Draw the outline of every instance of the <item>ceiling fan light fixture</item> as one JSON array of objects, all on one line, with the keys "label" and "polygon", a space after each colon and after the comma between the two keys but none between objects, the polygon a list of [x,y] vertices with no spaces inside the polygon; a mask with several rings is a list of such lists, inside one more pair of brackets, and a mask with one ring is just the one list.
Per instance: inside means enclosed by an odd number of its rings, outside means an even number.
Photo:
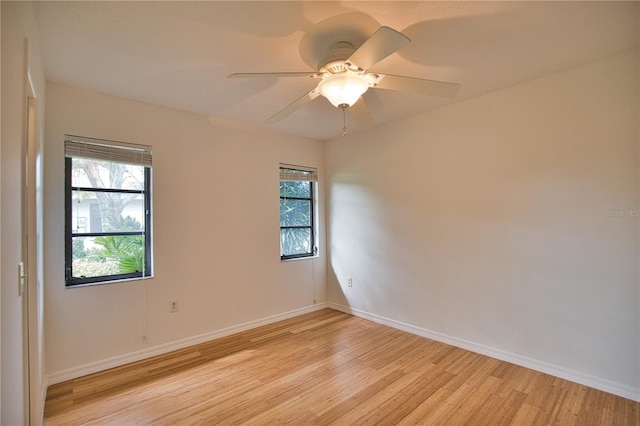
[{"label": "ceiling fan light fixture", "polygon": [[369,87],[369,81],[363,76],[355,74],[350,74],[346,73],[337,74],[326,77],[319,83],[318,88],[320,94],[329,100],[334,106],[339,107],[345,105],[352,106]]}]

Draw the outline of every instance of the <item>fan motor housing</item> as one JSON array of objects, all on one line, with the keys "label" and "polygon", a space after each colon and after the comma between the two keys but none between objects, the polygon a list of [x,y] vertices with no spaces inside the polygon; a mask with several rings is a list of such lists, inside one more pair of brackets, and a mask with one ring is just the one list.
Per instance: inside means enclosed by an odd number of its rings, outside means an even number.
[{"label": "fan motor housing", "polygon": [[318,69],[318,73],[327,73],[335,74],[346,71],[349,69],[344,62],[355,52],[355,49],[351,43],[347,42],[338,42],[333,46],[325,58],[321,62]]}]

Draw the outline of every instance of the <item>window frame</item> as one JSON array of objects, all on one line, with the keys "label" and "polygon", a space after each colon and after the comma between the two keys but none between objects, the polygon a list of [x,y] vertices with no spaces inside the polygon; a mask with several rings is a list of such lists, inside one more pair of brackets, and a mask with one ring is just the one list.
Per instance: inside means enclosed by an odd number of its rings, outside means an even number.
[{"label": "window frame", "polygon": [[[282,240],[280,237],[280,257],[281,261],[301,259],[313,257],[317,256],[318,251],[317,244],[316,201],[317,195],[317,179],[309,179],[309,197],[290,197],[284,196],[280,192],[280,201],[285,200],[296,200],[309,201],[310,205],[310,225],[282,225],[280,220],[280,235],[283,229],[310,229],[310,243],[311,251],[306,253],[288,254],[290,255],[282,254]],[[279,168],[280,171],[285,170],[296,172],[318,174],[314,169],[310,169],[305,167],[281,164]],[[289,180],[279,178],[279,184]]]},{"label": "window frame", "polygon": [[[71,288],[79,286],[111,283],[125,280],[142,279],[152,277],[152,214],[151,165],[137,164],[144,167],[144,189],[137,190],[73,186],[72,178],[73,164],[73,158],[83,158],[81,155],[65,155],[65,260],[64,271],[66,288]],[[144,198],[144,231],[83,232],[83,233],[73,232],[73,191],[106,192],[128,194],[142,194]],[[144,237],[144,271],[87,277],[73,277],[73,243],[74,237],[126,236],[127,236],[128,235],[139,235]],[[104,159],[86,158],[95,161],[109,161]],[[109,141],[103,141],[107,146]],[[115,163],[119,161],[110,161]]]}]

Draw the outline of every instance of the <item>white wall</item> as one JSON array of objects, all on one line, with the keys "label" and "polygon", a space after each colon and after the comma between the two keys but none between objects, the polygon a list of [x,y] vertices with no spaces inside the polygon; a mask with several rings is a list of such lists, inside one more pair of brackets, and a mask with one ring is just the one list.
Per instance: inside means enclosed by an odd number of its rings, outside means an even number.
[{"label": "white wall", "polygon": [[[317,167],[323,177],[323,143],[262,130],[250,129],[197,115],[49,82],[47,86],[45,181],[46,293],[47,370],[53,382],[150,354],[154,350],[161,351],[217,331],[301,309],[313,309],[314,298],[319,304],[326,301],[326,269],[324,257],[324,213],[320,218],[320,258],[281,263],[279,255],[279,162]],[[154,278],[146,280],[146,305],[143,299],[145,289],[141,280],[69,289],[64,289],[64,216],[63,137],[64,133],[153,145],[153,220]],[[179,299],[179,313],[169,313],[169,301]],[[144,334],[150,337],[147,343],[141,342]],[[321,191],[319,203],[325,202]]]},{"label": "white wall", "polygon": [[[0,229],[1,243],[1,284],[0,288],[1,312],[0,375],[1,379],[0,402],[0,425],[23,425],[29,422],[28,383],[25,373],[28,361],[25,335],[27,298],[18,294],[18,264],[23,258],[21,219],[25,213],[22,207],[21,180],[25,151],[23,146],[26,142],[27,76],[29,71],[38,103],[36,133],[42,135],[44,122],[44,77],[39,50],[38,35],[31,4],[2,1],[1,5],[2,33],[1,109],[2,113],[1,148],[1,184],[0,211],[1,225]],[[36,276],[29,277],[31,334],[33,362],[31,366],[31,386],[32,396],[31,407],[32,423],[37,425],[41,421],[43,402],[41,397],[46,387],[43,368],[39,359],[42,353],[42,329],[38,326],[42,320],[42,287],[36,284]],[[28,46],[28,57],[25,58],[25,40]]]},{"label": "white wall", "polygon": [[[330,255],[328,280],[329,302],[358,313],[483,351],[638,399],[640,391],[639,189],[639,75],[637,50],[433,111],[369,131],[329,141],[325,149]],[[346,287],[346,277],[353,277],[353,288]]]}]

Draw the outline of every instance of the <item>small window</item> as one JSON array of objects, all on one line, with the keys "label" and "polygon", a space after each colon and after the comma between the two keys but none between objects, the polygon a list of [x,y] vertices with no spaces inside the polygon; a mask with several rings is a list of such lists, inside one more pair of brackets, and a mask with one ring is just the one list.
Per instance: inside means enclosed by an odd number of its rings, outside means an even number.
[{"label": "small window", "polygon": [[152,271],[151,240],[151,147],[66,135],[65,140],[65,262],[66,287],[151,276]]},{"label": "small window", "polygon": [[315,209],[314,203],[317,179],[317,174],[316,170],[281,166],[280,171],[280,251],[282,260],[314,256],[316,252]]}]

